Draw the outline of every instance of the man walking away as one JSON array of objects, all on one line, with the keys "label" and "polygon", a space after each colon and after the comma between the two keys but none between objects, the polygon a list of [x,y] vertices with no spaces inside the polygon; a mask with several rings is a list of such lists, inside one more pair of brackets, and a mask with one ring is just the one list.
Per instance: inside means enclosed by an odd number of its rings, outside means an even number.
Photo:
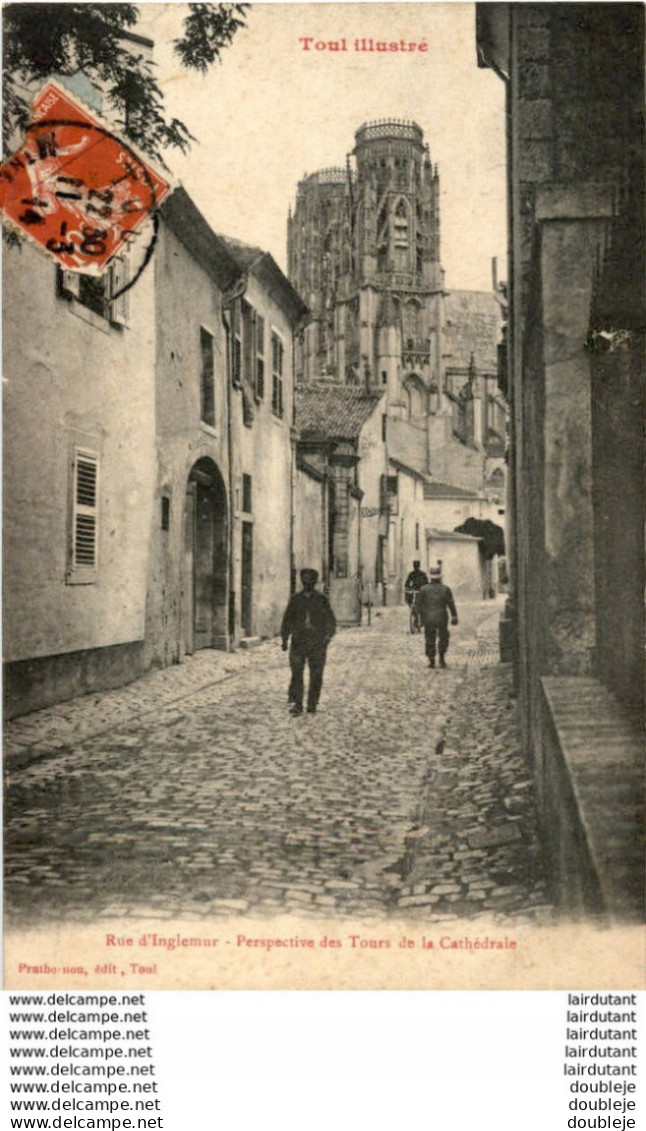
[{"label": "man walking away", "polygon": [[429,583],[420,590],[417,600],[421,620],[425,630],[425,645],[430,669],[435,667],[436,638],[438,642],[439,664],[441,668],[446,668],[445,656],[449,646],[448,613],[450,610],[452,626],[458,625],[458,616],[451,589],[441,582],[441,569],[433,566],[429,571]]},{"label": "man walking away", "polygon": [[328,644],[336,630],[336,620],[326,597],[315,589],[319,574],[315,569],[303,569],[300,573],[303,589],[291,598],[285,611],[281,627],[282,647],[285,652],[291,635],[290,661],[291,675],[288,697],[291,704],[290,715],[297,716],[303,713],[304,673],[305,662],[309,664],[309,681],[307,701],[307,712],[312,714],[316,712],[320,695]]}]

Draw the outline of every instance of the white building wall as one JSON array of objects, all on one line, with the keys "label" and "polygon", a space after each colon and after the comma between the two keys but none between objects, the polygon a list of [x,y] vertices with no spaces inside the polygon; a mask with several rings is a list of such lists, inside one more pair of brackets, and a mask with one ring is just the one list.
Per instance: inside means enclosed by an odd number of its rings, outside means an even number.
[{"label": "white building wall", "polygon": [[459,609],[459,600],[480,601],[486,596],[484,570],[478,540],[458,535],[455,539],[445,538],[436,538],[428,534],[428,567],[435,566],[441,563],[443,582],[451,588]]},{"label": "white building wall", "polygon": [[[290,593],[291,504],[291,429],[293,421],[293,341],[290,321],[275,300],[271,298],[256,278],[250,275],[244,298],[265,320],[265,388],[263,400],[254,403],[254,417],[250,428],[243,423],[242,392],[233,389],[233,475],[237,501],[241,504],[243,472],[252,476],[253,508],[251,517],[242,513],[238,505],[234,513],[233,542],[237,626],[239,631],[242,556],[241,545],[242,521],[253,522],[253,595],[252,634],[260,636],[272,636],[278,632],[282,615]],[[281,418],[272,411],[272,373],[271,330],[278,332],[284,346],[283,389],[283,413]]]},{"label": "white building wall", "polygon": [[[227,342],[222,317],[222,296],[220,290],[167,224],[162,221],[152,269],[155,273],[157,341],[156,359],[157,449],[157,486],[152,526],[146,633],[147,662],[160,666],[179,661],[184,653],[182,614],[186,492],[190,470],[199,459],[209,458],[218,469],[228,498],[228,461]],[[213,336],[214,377],[214,425],[201,421],[201,374],[202,366],[200,336],[202,327]],[[160,529],[161,494],[169,499],[169,531]],[[228,563],[221,561],[219,567],[226,577]],[[231,509],[227,501],[227,521]]]},{"label": "white building wall", "polygon": [[383,438],[383,416],[385,412],[385,401],[383,397],[361,429],[358,444],[359,460],[357,474],[358,485],[364,495],[360,503],[361,525],[361,559],[364,600],[370,599],[373,603],[381,603],[381,587],[376,584],[376,573],[379,535],[386,531],[386,519],[380,512],[381,497],[380,492],[381,478],[388,470],[385,444]]},{"label": "white building wall", "polygon": [[294,511],[294,532],[293,536],[294,560],[297,584],[299,580],[299,571],[304,568],[315,568],[323,578],[325,555],[325,532],[323,520],[324,486],[322,480],[315,479],[305,471],[297,469],[295,476]]},{"label": "white building wall", "polygon": [[[145,271],[130,293],[130,319],[127,328],[117,327],[57,294],[55,265],[24,241],[19,248],[4,249],[3,340],[5,386],[4,431],[4,515],[5,657],[8,662],[140,641],[144,633],[148,539],[141,534],[150,528],[155,476],[153,271]],[[98,573],[92,585],[67,583],[71,537],[71,464],[74,442],[79,439],[100,451],[99,490]]]}]

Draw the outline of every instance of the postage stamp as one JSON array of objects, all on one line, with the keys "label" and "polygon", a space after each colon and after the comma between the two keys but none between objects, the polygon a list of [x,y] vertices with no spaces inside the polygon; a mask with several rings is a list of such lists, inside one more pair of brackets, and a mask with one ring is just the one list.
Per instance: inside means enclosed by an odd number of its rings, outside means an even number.
[{"label": "postage stamp", "polygon": [[144,224],[171,192],[170,182],[162,176],[128,144],[113,134],[79,102],[55,82],[49,81],[35,99],[32,119],[21,147],[0,168],[0,212],[4,221],[18,228],[55,258],[63,269],[99,275],[122,249],[139,235]]}]

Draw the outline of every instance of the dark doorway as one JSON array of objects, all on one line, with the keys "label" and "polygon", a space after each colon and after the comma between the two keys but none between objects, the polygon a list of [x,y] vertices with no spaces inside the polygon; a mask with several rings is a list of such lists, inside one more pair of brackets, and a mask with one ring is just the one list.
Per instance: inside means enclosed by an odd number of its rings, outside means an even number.
[{"label": "dark doorway", "polygon": [[241,624],[244,635],[248,636],[252,635],[253,609],[253,522],[242,522],[242,551],[241,574]]},{"label": "dark doorway", "polygon": [[186,489],[182,590],[182,624],[185,652],[189,654],[200,649],[210,647],[226,649],[228,644],[226,607],[227,589],[227,504],[224,484],[218,468],[212,460],[204,458],[196,463],[190,473]]}]

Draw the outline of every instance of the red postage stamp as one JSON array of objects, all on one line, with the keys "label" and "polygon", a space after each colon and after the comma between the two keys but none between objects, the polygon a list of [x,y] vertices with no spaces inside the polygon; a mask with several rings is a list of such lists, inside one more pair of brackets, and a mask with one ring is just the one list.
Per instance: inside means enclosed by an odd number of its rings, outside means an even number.
[{"label": "red postage stamp", "polygon": [[98,275],[136,234],[171,191],[170,183],[163,177],[127,143],[115,136],[67,92],[53,82],[48,82],[35,100],[32,120],[21,148],[0,167],[0,211],[2,218],[18,228],[52,255],[62,268]]}]

